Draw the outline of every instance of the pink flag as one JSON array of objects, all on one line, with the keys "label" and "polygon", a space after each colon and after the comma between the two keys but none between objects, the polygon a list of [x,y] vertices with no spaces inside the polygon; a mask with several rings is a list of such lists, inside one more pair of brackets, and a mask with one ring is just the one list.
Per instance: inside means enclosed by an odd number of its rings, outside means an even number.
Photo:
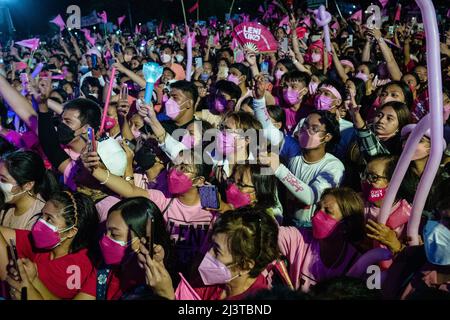
[{"label": "pink flag", "polygon": [[380,3],[382,8],[384,8],[386,6],[389,1],[390,0],[379,0]]},{"label": "pink flag", "polygon": [[340,26],[337,20],[336,22],[331,25],[331,29],[335,29],[336,30],[340,29]]},{"label": "pink flag", "polygon": [[218,33],[216,33],[216,35],[214,37],[214,45],[215,45],[219,44],[220,38]]},{"label": "pink flag", "polygon": [[15,68],[17,71],[21,71],[25,69],[27,69],[28,65],[26,63],[22,62],[15,62]]},{"label": "pink flag", "polygon": [[447,15],[446,15],[449,19],[450,17],[450,8],[447,12]]},{"label": "pink flag", "polygon": [[200,28],[201,34],[203,37],[207,37],[208,35],[208,29],[205,27],[202,27],[201,30]]},{"label": "pink flag", "polygon": [[15,43],[18,45],[24,47],[29,48],[34,51],[35,50],[38,48],[40,40],[39,38],[33,38],[31,39],[23,40]]},{"label": "pink flag", "polygon": [[307,16],[307,18],[306,16],[302,22],[304,24],[309,27],[311,27],[311,20],[310,16]]},{"label": "pink flag", "polygon": [[394,21],[400,21],[401,9],[401,4],[399,4],[398,3],[397,8],[395,16]]},{"label": "pink flag", "polygon": [[360,10],[356,12],[350,16],[350,20],[356,20],[362,22],[362,10]]},{"label": "pink flag", "polygon": [[258,9],[259,14],[260,13],[264,13],[264,10],[262,5],[260,5]]},{"label": "pink flag", "polygon": [[199,0],[192,6],[192,7],[188,9],[189,14],[190,13],[194,13],[193,12],[198,9],[199,5]]},{"label": "pink flag", "polygon": [[280,27],[282,27],[284,25],[288,25],[289,23],[289,15],[287,15],[280,21],[279,26]]},{"label": "pink flag", "polygon": [[118,25],[120,29],[121,24],[122,24],[126,17],[125,15],[118,18]]},{"label": "pink flag", "polygon": [[92,46],[95,46],[96,41],[95,38],[92,37],[89,29],[81,29],[82,33],[83,32],[86,39]]},{"label": "pink flag", "polygon": [[142,28],[141,26],[137,25],[135,27],[135,33],[137,34],[141,34]]},{"label": "pink flag", "polygon": [[244,14],[241,15],[242,19],[242,22],[249,22],[250,20],[250,15]]},{"label": "pink flag", "polygon": [[59,25],[60,31],[63,31],[64,30],[66,26],[65,23],[62,18],[60,14],[57,14],[59,15],[49,22],[56,24],[58,27]]},{"label": "pink flag", "polygon": [[107,22],[107,15],[106,11],[101,12],[103,13],[98,14],[100,18],[101,18],[103,23],[106,24]]},{"label": "pink flag", "polygon": [[162,19],[158,27],[157,28],[157,35],[159,36],[161,34],[163,25],[163,22]]},{"label": "pink flag", "polygon": [[181,280],[175,292],[175,299],[178,300],[201,300],[200,296],[197,293],[183,276],[181,273],[179,273]]}]

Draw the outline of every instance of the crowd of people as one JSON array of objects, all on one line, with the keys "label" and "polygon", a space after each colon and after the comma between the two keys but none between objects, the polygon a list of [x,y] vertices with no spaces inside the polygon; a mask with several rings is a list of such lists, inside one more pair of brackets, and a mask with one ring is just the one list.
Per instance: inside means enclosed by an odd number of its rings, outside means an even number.
[{"label": "crowd of people", "polygon": [[[429,129],[418,144],[385,224],[377,220],[405,142],[419,121],[430,112],[425,34],[417,20],[388,18],[379,28],[370,28],[357,19],[343,19],[336,13],[330,24],[332,50],[328,53],[322,27],[318,26],[311,11],[292,10],[287,24],[280,23],[282,12],[275,18],[263,14],[245,19],[257,19],[271,31],[279,45],[276,52],[259,52],[235,44],[233,28],[243,21],[231,19],[223,23],[212,19],[202,26],[193,21],[187,26],[167,23],[161,32],[94,34],[95,44],[73,30],[41,42],[37,51],[11,44],[3,48],[0,67],[0,295],[3,299],[54,300],[102,300],[163,299],[234,300],[271,298],[320,299],[396,299],[449,298],[450,270],[450,28],[445,19],[440,23],[444,135],[440,141],[432,141]],[[423,209],[419,231],[420,245],[409,245],[407,230],[418,186],[430,156],[431,143],[445,144],[441,163]],[[352,272],[373,249],[389,254],[374,264],[379,268],[380,287],[368,287],[370,272]],[[147,100],[143,66],[152,61],[164,69]]]}]

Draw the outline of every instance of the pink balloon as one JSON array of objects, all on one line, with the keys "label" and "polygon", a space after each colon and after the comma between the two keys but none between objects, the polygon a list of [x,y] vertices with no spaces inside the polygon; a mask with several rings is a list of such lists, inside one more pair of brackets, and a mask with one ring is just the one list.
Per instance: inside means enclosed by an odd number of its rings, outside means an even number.
[{"label": "pink balloon", "polygon": [[427,65],[429,81],[428,91],[429,95],[430,111],[428,115],[421,119],[410,135],[400,158],[381,208],[380,215],[378,221],[385,225],[396,194],[409,165],[413,154],[421,138],[429,128],[431,131],[431,146],[430,155],[416,192],[412,207],[412,211],[407,228],[407,234],[409,238],[409,245],[419,245],[418,234],[420,221],[425,202],[439,167],[443,152],[443,147],[442,143],[443,135],[443,117],[442,106],[443,106],[439,32],[435,12],[436,12],[431,0],[416,0],[422,14],[426,36]]},{"label": "pink balloon", "polygon": [[331,22],[332,18],[330,13],[326,11],[325,6],[321,5],[318,10],[314,10],[315,16],[316,24],[321,27],[323,27],[325,42],[328,53],[332,51],[331,46],[329,27],[329,23]]}]

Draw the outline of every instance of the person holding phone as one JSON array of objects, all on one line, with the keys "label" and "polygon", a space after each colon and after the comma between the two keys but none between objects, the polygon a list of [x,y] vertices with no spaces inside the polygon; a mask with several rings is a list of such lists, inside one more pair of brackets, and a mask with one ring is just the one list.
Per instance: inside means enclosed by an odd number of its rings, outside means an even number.
[{"label": "person holding phone", "polygon": [[[110,300],[129,299],[135,295],[150,297],[152,293],[145,285],[145,274],[138,259],[138,253],[142,250],[148,254],[150,247],[149,239],[153,239],[152,253],[154,259],[162,263],[170,270],[173,264],[172,257],[173,252],[168,233],[165,228],[161,212],[155,203],[144,197],[137,197],[122,200],[110,208],[106,222],[106,229],[99,240],[100,256],[95,270],[83,285],[81,293],[74,297],[75,300]],[[153,219],[153,228],[150,226]]]},{"label": "person holding phone", "polygon": [[[13,299],[20,299],[21,288],[26,287],[29,300],[49,300],[72,299],[81,292],[82,288],[66,286],[72,273],[61,272],[61,270],[67,270],[74,265],[78,266],[80,284],[84,284],[94,270],[94,266],[90,258],[95,242],[93,235],[97,233],[99,220],[94,204],[90,198],[82,194],[65,191],[53,194],[42,209],[42,216],[33,226],[31,231],[0,227],[0,280],[6,280],[10,287],[10,294]],[[19,259],[17,263],[19,270],[12,269],[8,262],[7,247],[11,239],[15,241]]]}]

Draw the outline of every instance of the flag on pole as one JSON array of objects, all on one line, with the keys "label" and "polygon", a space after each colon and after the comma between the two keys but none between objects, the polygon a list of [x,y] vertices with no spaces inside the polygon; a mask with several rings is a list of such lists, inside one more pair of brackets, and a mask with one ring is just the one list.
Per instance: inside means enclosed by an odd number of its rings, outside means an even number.
[{"label": "flag on pole", "polygon": [[66,26],[65,23],[60,14],[57,14],[59,15],[49,22],[56,24],[60,29],[60,31],[63,31],[64,30]]},{"label": "flag on pole", "polygon": [[122,24],[126,17],[125,15],[118,18],[118,25],[120,29],[121,24]]},{"label": "flag on pole", "polygon": [[401,13],[401,4],[399,4],[398,3],[396,12],[395,16],[394,21],[400,21]]},{"label": "flag on pole", "polygon": [[187,11],[190,13],[192,13],[199,8],[199,0]]},{"label": "flag on pole", "polygon": [[96,42],[96,39],[92,37],[89,29],[81,29],[82,33],[83,32],[86,39],[92,46],[95,46]]},{"label": "flag on pole", "polygon": [[340,28],[340,26],[337,20],[336,22],[331,25],[330,28],[332,29],[339,30]]},{"label": "flag on pole", "polygon": [[33,39],[28,39],[20,41],[15,43],[16,44],[20,46],[28,48],[34,51],[35,50],[38,48],[40,41],[40,39],[38,38],[31,38]]},{"label": "flag on pole", "polygon": [[356,12],[350,16],[350,20],[356,20],[360,22],[362,22],[362,10],[360,10]]},{"label": "flag on pole", "polygon": [[311,27],[311,20],[310,16],[306,16],[301,23],[305,24],[306,26]]},{"label": "flag on pole", "polygon": [[103,23],[106,24],[107,22],[107,15],[106,11],[102,11],[104,12],[98,14],[100,18],[101,18]]},{"label": "flag on pole", "polygon": [[289,25],[289,15],[287,15],[280,21],[279,26],[280,27],[282,27],[284,25]]}]

